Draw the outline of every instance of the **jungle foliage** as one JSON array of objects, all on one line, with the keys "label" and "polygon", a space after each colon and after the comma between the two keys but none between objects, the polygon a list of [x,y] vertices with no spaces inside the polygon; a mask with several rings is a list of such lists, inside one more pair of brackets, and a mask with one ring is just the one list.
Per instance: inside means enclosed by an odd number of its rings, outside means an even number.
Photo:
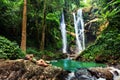
[{"label": "jungle foliage", "polygon": [[[56,55],[52,53],[58,51],[62,48],[61,34],[60,31],[60,21],[61,13],[64,12],[66,25],[67,26],[67,30],[71,32],[74,32],[74,28],[72,12],[76,12],[78,8],[89,6],[92,6],[98,9],[94,15],[99,19],[98,23],[100,24],[99,27],[100,26],[105,23],[108,22],[109,24],[104,30],[97,38],[97,39],[94,44],[90,46],[81,54],[85,60],[95,60],[97,56],[104,55],[104,56],[108,55],[112,56],[116,59],[120,52],[119,53],[120,45],[120,26],[119,28],[120,22],[119,24],[120,18],[120,0],[85,0],[88,2],[86,3],[85,4],[84,0],[46,0],[46,3],[44,3],[44,0],[27,0],[27,50],[28,48],[27,53],[31,53],[37,56],[42,57],[45,55],[48,55],[52,57],[56,57]],[[2,48],[4,46],[10,46],[15,46],[15,44],[11,42],[12,41],[13,41],[17,42],[19,46],[20,45],[21,39],[21,32],[22,18],[23,4],[23,0],[0,0],[0,35],[7,37],[10,41],[7,40],[6,39],[1,37],[1,49],[0,55],[4,57],[5,58],[11,58],[9,59],[17,58],[21,57],[22,53],[19,57],[19,53],[20,51],[21,54],[21,50],[19,50],[17,45],[17,49],[15,49],[15,51],[17,50],[18,52],[13,53],[15,52],[14,51],[11,47],[7,51],[3,49]],[[43,24],[43,20],[45,20],[45,40],[44,51],[40,51],[40,45],[42,36]],[[68,39],[68,44],[74,39],[71,35],[67,35]],[[2,41],[3,39],[3,42],[7,45],[3,45]],[[99,26],[97,24],[96,27],[98,27]],[[92,1],[91,5],[90,1]],[[45,10],[43,10],[44,8],[45,6]],[[15,54],[17,53],[18,53],[18,55]],[[16,48],[16,47],[12,47],[15,48]]]},{"label": "jungle foliage", "polygon": [[[62,12],[64,12],[65,16],[66,26],[67,26],[67,30],[73,31],[73,25],[72,21],[73,17],[71,13],[76,9],[80,7],[86,6],[86,4],[84,4],[83,0],[79,1],[81,0],[47,0],[45,4],[44,2],[46,1],[42,0],[27,0],[27,36],[27,49],[31,48],[37,52],[37,53],[34,54],[41,54],[38,52],[46,53],[46,51],[50,51],[50,53],[57,50],[57,51],[61,49],[62,47],[61,35],[59,27],[60,23],[60,17]],[[19,46],[21,42],[21,30],[22,22],[23,4],[23,0],[0,0],[0,26],[1,24],[0,31],[0,35],[7,37],[9,40],[14,41],[18,43]],[[42,33],[43,23],[43,19],[44,19],[46,23],[45,24],[46,29],[45,30],[45,51],[40,51],[40,46]],[[70,35],[69,36],[68,34],[69,42],[71,38],[72,39]],[[44,10],[43,10],[45,5],[46,9]],[[44,15],[44,11],[45,11],[45,18]],[[32,52],[31,50],[27,50],[27,51],[31,51]],[[82,3],[81,5],[79,4]]]},{"label": "jungle foliage", "polygon": [[1,37],[0,35],[0,60],[1,58],[8,59],[13,59],[24,58],[25,55],[21,50],[17,44],[17,43],[9,41],[9,40],[4,37]]},{"label": "jungle foliage", "polygon": [[81,53],[82,58],[85,60],[94,60],[94,61],[96,60],[104,62],[104,61],[109,62],[110,62],[111,59],[115,60],[119,60],[120,54],[120,31],[119,31],[120,29],[119,24],[120,26],[119,20],[120,22],[120,14],[119,16],[120,12],[120,0],[111,0],[113,1],[107,0],[103,0],[105,1],[96,1],[96,5],[99,9],[98,10],[98,14],[97,12],[98,17],[103,21],[100,21],[101,24],[104,24],[107,20],[109,23],[109,24],[97,38],[97,39],[94,44],[90,45],[86,50]]}]

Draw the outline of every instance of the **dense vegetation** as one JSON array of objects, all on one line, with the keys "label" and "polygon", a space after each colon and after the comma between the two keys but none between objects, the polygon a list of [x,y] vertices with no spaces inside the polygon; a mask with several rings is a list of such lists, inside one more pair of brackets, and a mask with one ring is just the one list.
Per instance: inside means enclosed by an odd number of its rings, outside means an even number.
[{"label": "dense vegetation", "polygon": [[9,40],[4,37],[0,37],[0,60],[2,58],[9,59],[13,59],[24,58],[25,55],[21,50],[17,44],[17,43],[9,41]]},{"label": "dense vegetation", "polygon": [[[97,6],[99,7],[98,11],[99,11],[98,17],[99,15],[102,20],[101,24],[102,24],[106,25],[103,23],[108,22],[110,23],[105,27],[101,33],[97,38],[97,39],[94,44],[91,45],[84,51],[83,52],[81,55],[84,60],[92,60],[96,61],[94,60],[101,62],[111,62],[111,60],[115,60],[119,61],[120,53],[120,31],[119,31],[120,29],[119,24],[120,26],[119,20],[120,22],[120,11],[119,7],[120,9],[120,3],[119,5],[120,1],[119,0],[113,1],[107,1],[107,0],[102,2],[100,1],[96,1],[98,2]],[[102,28],[103,28],[103,26],[99,26]]]},{"label": "dense vegetation", "polygon": [[[120,26],[119,28],[120,22],[119,24],[120,18],[120,1],[118,0],[87,0],[87,2],[83,2],[86,0],[27,0],[27,15],[26,13],[27,19],[27,41],[26,45],[27,49],[26,48],[26,53],[30,54],[34,54],[35,56],[44,58],[44,55],[48,55],[47,57],[57,58],[62,57],[64,57],[60,54],[57,53],[61,51],[62,45],[61,36],[60,29],[59,29],[61,13],[64,12],[67,31],[75,33],[74,32],[74,26],[72,12],[76,12],[79,8],[83,8],[84,18],[84,22],[87,23],[93,19],[97,19],[99,20],[94,22],[89,25],[85,26],[85,30],[86,29],[90,28],[89,31],[87,29],[85,35],[87,39],[85,40],[92,44],[84,51],[82,52],[80,56],[81,56],[83,60],[98,60],[102,55],[102,60],[105,61],[110,58],[115,60],[119,58],[120,54],[120,50],[119,52],[120,46]],[[10,40],[8,40],[2,37],[0,37],[0,48],[1,46],[0,53],[0,58],[11,58],[9,59],[17,58],[21,58],[23,54],[20,49],[19,46],[21,45],[22,21],[23,12],[24,0],[0,0],[0,26],[1,24],[0,31],[0,36],[4,36]],[[67,35],[68,43],[68,47],[74,45],[70,43],[75,40],[75,37],[74,37],[69,34]],[[93,43],[92,39],[89,41],[90,40],[86,40],[90,38],[96,39],[95,43]],[[18,44],[17,46],[14,42],[15,42],[19,43]],[[5,45],[5,49],[3,49],[4,47]]]},{"label": "dense vegetation", "polygon": [[[39,54],[44,53],[46,54],[46,51],[48,51],[48,53],[55,52],[61,49],[62,47],[61,35],[59,27],[60,23],[60,17],[62,12],[64,12],[65,16],[66,26],[67,26],[67,30],[74,31],[73,22],[72,23],[73,17],[71,14],[74,10],[80,7],[89,6],[82,1],[76,0],[70,0],[68,3],[68,0],[58,0],[60,1],[54,0],[47,1],[45,0],[27,0],[27,44],[26,42],[27,48],[27,53],[31,53],[36,55],[36,52],[39,56]],[[0,25],[1,23],[0,31],[0,35],[3,36],[7,37],[9,40],[17,42],[20,47],[21,41],[21,36],[22,30],[21,28],[22,24],[22,20],[24,1],[22,0],[1,0],[0,3],[1,4],[0,7],[1,12],[0,13]],[[68,41],[69,39],[68,45],[72,38],[69,34],[68,36]],[[44,50],[41,50],[41,43],[44,44]],[[42,34],[45,33],[45,36]],[[82,3],[82,5],[79,4]],[[89,0],[88,1],[89,3]],[[44,38],[46,39],[43,39]],[[42,41],[43,40],[45,41]]]}]

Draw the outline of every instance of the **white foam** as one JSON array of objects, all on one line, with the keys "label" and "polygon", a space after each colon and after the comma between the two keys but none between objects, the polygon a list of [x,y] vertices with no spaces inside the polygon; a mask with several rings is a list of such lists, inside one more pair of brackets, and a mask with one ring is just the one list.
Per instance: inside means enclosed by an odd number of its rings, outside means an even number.
[{"label": "white foam", "polygon": [[100,79],[96,79],[99,80],[107,80],[104,78],[98,78]]},{"label": "white foam", "polygon": [[69,73],[67,78],[65,79],[67,80],[71,80],[74,76],[75,78],[75,76],[74,72],[70,72],[72,73]]},{"label": "white foam", "polygon": [[[111,66],[109,71],[113,74],[113,80],[120,80],[120,70],[113,67],[112,68]],[[118,75],[115,74],[115,70],[118,74]]]}]

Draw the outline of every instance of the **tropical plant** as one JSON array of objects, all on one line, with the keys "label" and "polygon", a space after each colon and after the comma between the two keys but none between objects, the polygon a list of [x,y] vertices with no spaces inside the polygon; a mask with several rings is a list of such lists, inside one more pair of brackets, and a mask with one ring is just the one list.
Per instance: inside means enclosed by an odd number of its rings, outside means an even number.
[{"label": "tropical plant", "polygon": [[24,54],[19,47],[15,42],[12,42],[5,38],[6,37],[1,37],[0,35],[0,58],[4,59],[2,58],[7,59],[13,59],[24,58],[25,55]]},{"label": "tropical plant", "polygon": [[0,14],[0,22],[3,26],[12,27],[10,26],[16,27],[20,24],[21,20],[21,8],[23,3],[22,0],[15,0],[17,1],[9,0],[1,0],[0,3],[0,11],[1,9]]},{"label": "tropical plant", "polygon": [[118,17],[120,12],[120,8],[119,10],[120,6],[120,1],[118,0],[110,0],[112,1],[108,0],[104,0],[100,1],[101,0],[97,1],[93,0],[93,1],[95,5],[96,6],[97,6],[99,10],[98,11],[97,13],[99,17],[100,17],[102,21],[107,22],[105,21],[110,21],[114,18]]},{"label": "tropical plant", "polygon": [[[120,58],[117,57],[120,56],[120,50],[119,52],[120,47],[117,45],[120,45],[120,35],[119,37],[120,33],[119,29],[120,22],[119,24],[120,17],[119,12],[120,14],[120,8],[119,10],[120,6],[120,0],[100,0],[96,2],[96,6],[98,7],[98,14],[97,14],[99,18],[102,18],[100,19],[104,21],[101,22],[101,24],[105,24],[103,23],[107,21],[109,22],[109,25],[107,25],[107,29],[106,27],[102,32],[97,38],[97,39],[94,44],[90,45],[86,50],[81,53],[81,56],[83,56],[83,59],[90,60],[94,60],[98,58],[99,56],[100,58],[100,60],[103,61],[108,61],[109,63],[110,59],[116,60]],[[100,57],[101,55],[102,57],[102,58]]]}]

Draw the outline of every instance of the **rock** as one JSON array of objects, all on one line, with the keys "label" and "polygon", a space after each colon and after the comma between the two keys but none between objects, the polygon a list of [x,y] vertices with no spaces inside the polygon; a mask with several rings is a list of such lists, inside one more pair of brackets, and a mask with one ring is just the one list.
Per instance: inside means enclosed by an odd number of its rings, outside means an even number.
[{"label": "rock", "polygon": [[104,78],[108,80],[111,80],[113,77],[112,73],[109,72],[109,69],[105,68],[91,68],[90,70],[92,75],[94,75],[98,78]]},{"label": "rock", "polygon": [[97,79],[93,76],[91,74],[88,70],[87,68],[82,68],[78,69],[75,73],[75,77],[79,79],[77,80],[95,80]]},{"label": "rock", "polygon": [[84,68],[80,68],[74,72],[69,73],[67,77],[65,78],[68,80],[120,80],[120,70],[116,68],[112,67],[108,67],[104,68],[100,67],[95,67],[93,68],[88,68],[90,69]]},{"label": "rock", "polygon": [[91,12],[91,11],[93,7],[86,7],[82,9],[84,13],[85,12]]},{"label": "rock", "polygon": [[95,61],[98,63],[102,63],[107,62],[106,57],[103,55],[98,55],[95,57]]},{"label": "rock", "polygon": [[[120,70],[116,68],[112,67],[108,67],[102,68],[103,67],[89,68],[90,69],[84,68],[80,68],[74,72],[66,71],[58,67],[50,65],[45,67],[43,66],[39,66],[32,62],[28,60],[18,59],[20,60],[0,60],[1,61],[0,64],[0,80],[120,80]],[[115,66],[118,67],[120,66]]]},{"label": "rock", "polygon": [[42,59],[39,59],[41,60],[36,61],[37,65],[43,66],[46,67],[50,65],[48,64]]},{"label": "rock", "polygon": [[[62,74],[63,70],[60,68],[53,66],[49,65],[48,67],[39,66],[32,62],[27,60],[22,60],[22,59],[20,60],[1,60],[0,65],[0,80],[53,80],[51,79],[56,80],[60,80],[59,78],[61,72]],[[62,80],[64,80],[63,78]]]},{"label": "rock", "polygon": [[[120,70],[116,68],[112,67],[107,67],[105,68],[99,67],[95,68],[91,68],[89,69],[92,75],[93,75],[98,78],[105,78],[107,80],[120,80],[120,79],[119,75],[120,77]],[[115,79],[115,78],[119,78],[119,79]]]},{"label": "rock", "polygon": [[20,78],[22,75],[23,74],[24,74],[26,70],[25,71],[25,67],[23,63],[23,60],[17,61],[10,60],[12,61],[6,60],[8,61],[1,61],[0,66],[0,80],[17,80],[19,76]]}]

